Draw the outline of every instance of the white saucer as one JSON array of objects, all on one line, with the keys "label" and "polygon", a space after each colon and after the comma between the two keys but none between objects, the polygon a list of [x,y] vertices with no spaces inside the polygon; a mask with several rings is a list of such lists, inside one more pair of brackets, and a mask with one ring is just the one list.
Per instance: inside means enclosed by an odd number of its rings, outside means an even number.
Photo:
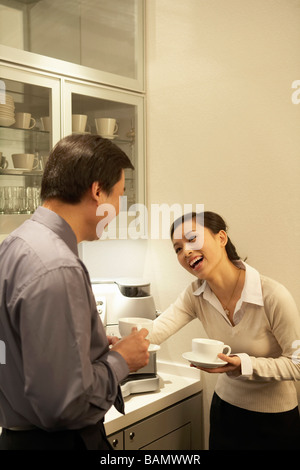
[{"label": "white saucer", "polygon": [[101,133],[101,137],[112,140],[118,137],[119,136],[115,134],[111,135],[102,135]]},{"label": "white saucer", "polygon": [[199,356],[192,352],[187,352],[182,354],[182,357],[187,360],[192,364],[198,367],[211,368],[223,367],[228,363],[220,359],[218,359],[212,362],[208,362],[204,359],[202,362]]},{"label": "white saucer", "polygon": [[25,172],[32,172],[33,170],[26,169],[22,168],[12,168],[14,169],[8,168],[4,169],[0,168],[1,173],[4,174],[10,174],[19,175]]},{"label": "white saucer", "polygon": [[79,135],[85,134],[83,135],[90,134],[92,133],[89,131],[81,131],[83,132],[76,131],[72,131],[72,134],[76,135],[80,134]]},{"label": "white saucer", "polygon": [[20,172],[32,172],[33,170],[31,169],[19,167],[15,167],[14,170],[19,173]]},{"label": "white saucer", "polygon": [[148,350],[150,352],[155,352],[159,350],[160,350],[160,346],[155,344],[150,344]]}]

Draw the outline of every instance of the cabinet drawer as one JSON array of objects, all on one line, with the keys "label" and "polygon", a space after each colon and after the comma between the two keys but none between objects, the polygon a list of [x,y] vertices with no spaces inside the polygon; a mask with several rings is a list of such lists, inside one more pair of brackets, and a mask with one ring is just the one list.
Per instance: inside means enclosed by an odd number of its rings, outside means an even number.
[{"label": "cabinet drawer", "polygon": [[135,450],[140,449],[162,438],[186,425],[190,425],[191,429],[190,436],[190,442],[187,449],[197,449],[201,448],[202,442],[202,395],[198,394],[156,414],[124,430],[124,448],[127,450]]},{"label": "cabinet drawer", "polygon": [[150,444],[145,446],[140,449],[142,450],[191,450],[191,424],[189,423],[160,438]]}]

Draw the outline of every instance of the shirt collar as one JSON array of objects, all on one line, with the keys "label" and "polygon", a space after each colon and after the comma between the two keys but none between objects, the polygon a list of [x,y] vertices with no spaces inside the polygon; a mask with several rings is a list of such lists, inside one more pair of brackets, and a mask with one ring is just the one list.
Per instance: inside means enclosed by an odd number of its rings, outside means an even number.
[{"label": "shirt collar", "polygon": [[[264,305],[262,291],[260,276],[258,271],[241,260],[234,261],[235,265],[246,271],[245,277],[245,281],[241,297],[239,302],[246,302],[262,306]],[[206,296],[211,297],[211,290],[209,286],[206,281],[203,281],[200,287],[196,289],[193,293],[196,296],[200,296],[201,294],[205,294],[204,297]]]},{"label": "shirt collar", "polygon": [[57,234],[66,244],[75,255],[78,256],[78,251],[76,235],[69,224],[63,218],[53,211],[41,206],[40,205],[30,219],[46,226],[51,230]]}]

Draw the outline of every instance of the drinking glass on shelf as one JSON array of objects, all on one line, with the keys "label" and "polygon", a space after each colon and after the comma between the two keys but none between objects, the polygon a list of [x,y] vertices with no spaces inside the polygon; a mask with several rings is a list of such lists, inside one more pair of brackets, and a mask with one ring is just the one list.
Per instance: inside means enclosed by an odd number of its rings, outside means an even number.
[{"label": "drinking glass on shelf", "polygon": [[38,205],[41,205],[40,188],[38,187],[32,188],[34,189],[35,199],[34,197],[35,201],[35,207],[34,211],[35,210],[40,206]]},{"label": "drinking glass on shelf", "polygon": [[36,187],[27,187],[26,190],[26,205],[27,213],[33,213],[37,208],[40,204],[40,189]]},{"label": "drinking glass on shelf", "polygon": [[3,188],[4,190],[4,197],[5,201],[4,208],[4,213],[9,214],[19,214],[20,212],[20,195],[19,189],[21,188],[14,186],[8,186]]},{"label": "drinking glass on shelf", "polygon": [[26,214],[28,213],[27,208],[26,194],[26,190],[25,187],[20,187],[19,190],[19,195],[20,209],[20,213],[22,214]]},{"label": "drinking glass on shelf", "polygon": [[34,212],[41,203],[40,196],[40,188],[36,187],[31,187],[7,186],[5,187],[0,187],[0,213],[9,214],[29,214]]}]

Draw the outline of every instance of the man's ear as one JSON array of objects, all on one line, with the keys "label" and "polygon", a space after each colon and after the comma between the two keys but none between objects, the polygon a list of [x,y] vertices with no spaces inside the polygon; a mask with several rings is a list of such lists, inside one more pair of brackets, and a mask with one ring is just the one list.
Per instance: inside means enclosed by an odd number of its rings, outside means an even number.
[{"label": "man's ear", "polygon": [[99,182],[95,181],[94,183],[93,181],[91,188],[90,187],[91,195],[92,199],[94,199],[98,204],[100,201],[101,196],[102,198],[101,188],[99,184]]}]

